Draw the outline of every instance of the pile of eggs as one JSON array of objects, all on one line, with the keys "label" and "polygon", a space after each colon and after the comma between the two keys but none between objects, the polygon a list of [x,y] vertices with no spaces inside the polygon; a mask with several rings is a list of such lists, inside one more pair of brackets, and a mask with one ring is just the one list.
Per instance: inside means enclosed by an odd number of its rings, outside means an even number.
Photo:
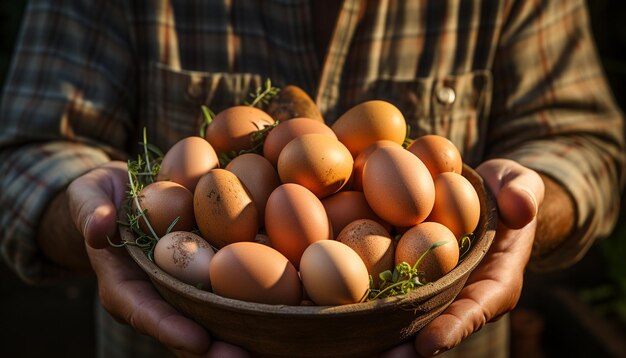
[{"label": "pile of eggs", "polygon": [[[476,229],[480,214],[479,198],[473,186],[461,173],[463,164],[458,149],[446,137],[427,135],[414,139],[405,149],[407,124],[400,111],[387,101],[374,100],[361,103],[347,111],[330,127],[320,119],[299,117],[282,120],[278,123],[265,111],[251,106],[235,106],[218,113],[207,128],[205,137],[193,136],[181,139],[165,153],[155,182],[144,186],[135,201],[141,230],[159,238],[154,250],[154,262],[162,269],[179,280],[225,297],[258,303],[296,305],[306,304],[333,305],[355,303],[365,300],[371,285],[379,282],[379,274],[403,262],[413,265],[422,254],[437,242],[446,241],[423,257],[418,267],[427,281],[435,281],[454,268],[459,260],[459,239]],[[246,152],[252,147],[251,133],[273,125],[263,143],[262,154],[248,153],[237,155],[222,169],[218,160],[218,153]]]}]

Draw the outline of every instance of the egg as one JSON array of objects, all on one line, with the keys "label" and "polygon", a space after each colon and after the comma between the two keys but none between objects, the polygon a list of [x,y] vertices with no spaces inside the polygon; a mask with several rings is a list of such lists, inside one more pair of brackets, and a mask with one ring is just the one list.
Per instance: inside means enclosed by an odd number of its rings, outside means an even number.
[{"label": "egg", "polygon": [[267,158],[275,167],[278,162],[278,158],[283,148],[292,140],[302,135],[306,134],[315,133],[324,134],[336,140],[337,137],[330,127],[324,123],[313,119],[301,117],[291,119],[287,121],[281,122],[269,132],[264,141],[263,148],[263,156]]},{"label": "egg", "polygon": [[313,133],[300,136],[292,140],[284,147],[279,156],[277,169],[282,183],[297,183],[307,188],[318,197],[322,198],[337,192],[348,182],[351,176],[354,161],[348,150],[341,142],[326,135],[317,133]]},{"label": "egg", "polygon": [[389,140],[399,144],[403,143],[406,137],[407,129],[406,121],[403,115],[397,107],[388,102],[380,100],[371,100],[356,105],[344,113],[333,123],[331,127],[339,139],[348,149],[354,158],[364,149],[369,145],[380,140]]},{"label": "egg", "polygon": [[170,180],[178,183],[184,186],[193,193],[199,178],[210,170],[219,166],[219,161],[216,153],[212,146],[203,138],[196,136],[190,136],[180,140],[169,149],[164,156],[161,162],[157,177],[157,180]]},{"label": "egg", "polygon": [[427,167],[433,178],[439,174],[445,172],[452,172],[461,174],[463,164],[461,155],[457,147],[448,139],[442,136],[431,134],[416,138],[406,149],[416,155]]},{"label": "egg", "polygon": [[313,100],[304,90],[297,86],[293,85],[288,85],[280,89],[280,92],[270,102],[266,110],[276,121],[284,121],[291,120],[292,118],[305,117],[323,123],[324,120],[317,106]]},{"label": "egg", "polygon": [[362,173],[365,163],[371,154],[378,148],[390,146],[401,147],[401,145],[395,142],[388,140],[379,140],[369,145],[358,154],[354,160],[352,180],[352,184],[351,188],[354,190],[361,191],[363,190],[362,181]]},{"label": "egg", "polygon": [[210,281],[209,268],[214,252],[210,245],[200,236],[191,232],[183,231],[176,231],[171,232],[159,239],[154,249],[154,260],[156,265],[172,276],[183,282],[202,289],[210,287]]},{"label": "egg", "polygon": [[217,153],[227,153],[250,149],[253,145],[252,134],[270,125],[274,124],[274,119],[259,108],[248,106],[232,106],[218,113],[206,129],[205,138],[213,147]]},{"label": "egg", "polygon": [[178,220],[171,231],[191,231],[195,225],[193,202],[193,194],[186,188],[180,184],[169,181],[158,181],[149,184],[143,187],[138,196],[139,208],[133,199],[133,211],[136,212],[140,209],[145,211],[145,218],[143,215],[139,217],[139,226],[145,234],[152,236],[152,232],[146,222],[146,217],[158,238],[165,235],[168,229],[174,221],[178,218]]},{"label": "egg", "polygon": [[296,305],[300,303],[302,295],[302,285],[297,270],[283,255],[271,247],[255,242],[237,242],[224,247],[215,254],[210,264],[210,279],[214,293],[223,297],[245,301],[268,304]]},{"label": "egg", "polygon": [[249,153],[245,153],[236,157],[229,162],[225,169],[235,174],[242,182],[251,195],[257,209],[259,219],[259,223],[263,223],[266,203],[269,196],[273,190],[281,184],[276,170],[268,160],[259,154]]},{"label": "egg", "polygon": [[211,244],[217,248],[221,248],[230,243],[242,241],[253,241],[259,229],[258,212],[250,194],[241,181],[234,173],[224,169],[217,168],[210,171],[200,178],[193,196],[193,208],[198,227],[203,237]]},{"label": "egg", "polygon": [[384,271],[393,269],[395,256],[394,257],[395,250],[394,243],[389,234],[386,228],[375,221],[367,219],[359,219],[350,223],[341,231],[337,237],[337,241],[344,243],[354,250],[364,262],[368,272],[376,285],[380,282],[379,274]]},{"label": "egg", "polygon": [[400,147],[382,147],[374,151],[370,156],[363,169],[363,189],[367,202],[376,214],[384,220],[395,226],[410,226],[420,223],[429,215],[434,203],[435,193],[433,179],[425,166],[415,155]]},{"label": "egg", "polygon": [[438,222],[449,228],[454,234],[459,240],[462,236],[473,232],[477,226],[480,218],[480,201],[477,193],[471,182],[460,174],[452,172],[440,173],[434,180],[435,190],[435,199],[433,208],[428,220]]},{"label": "egg", "polygon": [[339,305],[355,303],[363,301],[369,291],[369,275],[365,264],[356,252],[348,246],[338,241],[332,240],[323,240],[312,244],[303,252],[300,268],[301,279],[308,296],[316,305]]},{"label": "egg", "polygon": [[[400,239],[396,247],[395,256],[395,264],[397,265],[405,261],[413,267],[422,255],[424,255],[417,267],[418,271],[423,271],[426,282],[433,282],[442,277],[453,269],[457,265],[459,258],[459,247],[456,239],[453,233],[444,225],[434,222],[422,222],[405,232]],[[434,244],[442,244],[433,248],[428,251]]]},{"label": "egg", "polygon": [[321,202],[311,191],[300,185],[292,183],[286,183],[281,185],[272,192],[267,202],[265,214],[265,229],[273,247],[286,256],[295,267],[299,268],[301,256],[305,249],[312,243],[322,240],[332,239],[332,229],[325,210]]},{"label": "egg", "polygon": [[388,229],[391,229],[391,226],[374,213],[367,202],[364,194],[359,191],[340,191],[321,200],[332,226],[334,235],[338,235],[347,224],[358,219],[370,219],[376,221]]}]

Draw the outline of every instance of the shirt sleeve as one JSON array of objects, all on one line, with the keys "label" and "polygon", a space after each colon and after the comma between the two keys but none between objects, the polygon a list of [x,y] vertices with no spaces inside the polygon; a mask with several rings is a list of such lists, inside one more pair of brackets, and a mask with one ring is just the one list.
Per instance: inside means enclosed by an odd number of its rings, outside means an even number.
[{"label": "shirt sleeve", "polygon": [[97,166],[109,161],[111,157],[122,158],[123,149],[133,131],[134,93],[132,45],[127,23],[128,15],[123,8],[125,2],[76,0],[60,2],[58,1],[29,1],[0,105],[0,206],[5,209],[0,211],[0,250],[5,261],[25,282],[36,283],[52,279],[63,272],[47,261],[37,247],[36,239],[38,222],[51,199],[76,177]]},{"label": "shirt sleeve", "polygon": [[588,14],[583,0],[537,2],[519,1],[512,3],[494,62],[494,98],[488,143],[490,156],[510,158],[551,177],[563,186],[573,199],[576,207],[575,232],[566,242],[544,257],[532,257],[530,267],[541,270],[557,269],[569,266],[581,258],[596,239],[610,234],[619,214],[620,191],[624,184],[625,155],[624,144],[624,119],[612,96],[599,61],[590,29]]}]

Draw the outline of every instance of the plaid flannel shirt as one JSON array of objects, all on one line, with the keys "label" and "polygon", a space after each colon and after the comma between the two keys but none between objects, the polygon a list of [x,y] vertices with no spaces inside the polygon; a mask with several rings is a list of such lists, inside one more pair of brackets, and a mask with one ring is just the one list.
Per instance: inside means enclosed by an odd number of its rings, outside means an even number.
[{"label": "plaid flannel shirt", "polygon": [[126,158],[136,151],[141,129],[147,127],[149,141],[164,150],[184,136],[197,133],[202,122],[200,105],[206,104],[215,112],[241,102],[268,77],[276,85],[297,84],[315,99],[328,124],[353,105],[369,99],[384,99],[398,106],[410,124],[412,138],[430,132],[448,137],[460,148],[465,162],[473,166],[490,157],[510,158],[556,179],[571,195],[576,205],[575,235],[550,255],[532,258],[538,268],[561,268],[579,260],[596,238],[609,234],[616,220],[625,167],[623,118],[613,99],[596,55],[584,0],[519,1],[515,0],[424,0],[391,2],[344,0],[326,56],[320,59],[315,50],[309,0],[213,1],[145,0],[32,0],[28,7],[0,107],[0,203],[2,207],[0,242],[2,256],[26,282],[37,282],[57,276],[61,271],[42,257],[35,241],[39,219],[52,197],[75,177],[113,158]]}]

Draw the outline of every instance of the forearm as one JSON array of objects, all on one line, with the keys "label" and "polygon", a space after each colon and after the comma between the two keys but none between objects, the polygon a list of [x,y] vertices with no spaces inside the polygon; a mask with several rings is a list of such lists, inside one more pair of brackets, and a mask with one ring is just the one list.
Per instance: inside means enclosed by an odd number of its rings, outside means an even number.
[{"label": "forearm", "polygon": [[[567,268],[581,259],[596,240],[609,235],[617,218],[620,198],[619,191],[624,182],[625,165],[623,132],[624,124],[623,115],[614,101],[595,50],[584,1],[576,0],[512,7],[501,37],[499,50],[495,57],[493,73],[494,82],[494,93],[490,115],[488,156],[506,157],[540,173],[544,173],[545,198],[538,214],[538,224],[530,267],[537,270],[557,270]],[[594,89],[586,95],[581,95],[581,88]],[[549,41],[544,41],[546,33],[555,34]],[[563,31],[563,23],[569,24]]]},{"label": "forearm", "polygon": [[87,272],[92,270],[86,253],[84,240],[82,234],[78,231],[73,222],[70,213],[66,191],[62,190],[54,198],[45,210],[38,229],[37,236],[37,241],[40,248],[45,257],[55,264],[69,270],[81,272]]},{"label": "forearm", "polygon": [[559,246],[565,242],[572,233],[576,217],[574,202],[570,196],[564,188],[548,176],[540,174],[545,186],[545,190],[544,199],[537,213],[537,225],[531,260],[535,258],[540,258],[550,254],[555,250],[558,250]]}]

